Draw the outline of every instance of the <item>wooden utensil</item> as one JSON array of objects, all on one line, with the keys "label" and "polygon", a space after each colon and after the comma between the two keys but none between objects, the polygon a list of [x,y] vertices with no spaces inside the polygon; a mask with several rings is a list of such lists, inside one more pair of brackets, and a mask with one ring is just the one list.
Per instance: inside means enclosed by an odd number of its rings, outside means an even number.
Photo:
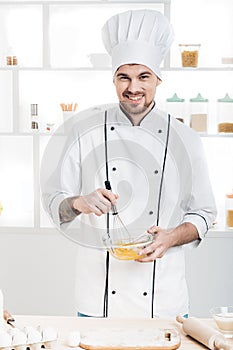
[{"label": "wooden utensil", "polygon": [[89,350],[174,350],[180,347],[180,334],[176,330],[172,329],[155,329],[136,329],[132,330],[128,329],[110,329],[84,332],[81,336],[81,341],[79,345],[82,348]]},{"label": "wooden utensil", "polygon": [[233,346],[228,344],[227,343],[225,339],[221,333],[213,328],[207,325],[202,321],[196,318],[192,317],[186,318],[179,316],[177,316],[176,320],[180,323],[181,323],[183,327],[183,331],[188,335],[203,344],[210,349],[213,350],[221,349],[222,350],[233,350]]}]

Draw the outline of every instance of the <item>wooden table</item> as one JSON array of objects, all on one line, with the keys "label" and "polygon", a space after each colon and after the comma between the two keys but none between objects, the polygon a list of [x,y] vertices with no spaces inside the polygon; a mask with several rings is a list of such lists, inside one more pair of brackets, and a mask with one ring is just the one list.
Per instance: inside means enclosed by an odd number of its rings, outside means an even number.
[{"label": "wooden table", "polygon": [[[26,326],[36,327],[40,325],[42,327],[48,327],[50,326],[54,328],[58,331],[58,344],[52,349],[61,350],[81,349],[78,347],[72,348],[66,345],[66,339],[69,333],[73,331],[78,331],[82,332],[90,330],[107,329],[126,328],[130,330],[135,329],[173,328],[179,331],[181,335],[181,345],[179,349],[188,350],[206,349],[206,347],[187,336],[183,333],[181,325],[174,320],[164,319],[110,319],[67,317],[49,316],[15,316],[15,326],[19,328]],[[203,321],[216,328],[213,320],[205,319]],[[233,345],[233,339],[228,341]]]}]

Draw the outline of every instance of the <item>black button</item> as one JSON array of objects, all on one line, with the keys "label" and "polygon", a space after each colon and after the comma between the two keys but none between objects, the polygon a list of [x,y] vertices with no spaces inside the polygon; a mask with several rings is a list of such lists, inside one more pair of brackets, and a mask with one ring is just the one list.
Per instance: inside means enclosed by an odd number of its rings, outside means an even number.
[{"label": "black button", "polygon": [[114,290],[113,289],[112,294],[116,294],[116,291]]},{"label": "black button", "polygon": [[152,215],[153,213],[153,211],[149,211],[149,215]]},{"label": "black button", "polygon": [[154,173],[157,174],[158,174],[158,170],[155,170]]},{"label": "black button", "polygon": [[109,129],[113,131],[114,129],[115,131],[115,127],[113,126]]},{"label": "black button", "polygon": [[162,133],[162,130],[160,129],[159,128],[158,133]]},{"label": "black button", "polygon": [[116,171],[116,167],[114,167],[113,166],[112,171]]},{"label": "black button", "polygon": [[143,292],[143,296],[147,296],[147,292]]}]

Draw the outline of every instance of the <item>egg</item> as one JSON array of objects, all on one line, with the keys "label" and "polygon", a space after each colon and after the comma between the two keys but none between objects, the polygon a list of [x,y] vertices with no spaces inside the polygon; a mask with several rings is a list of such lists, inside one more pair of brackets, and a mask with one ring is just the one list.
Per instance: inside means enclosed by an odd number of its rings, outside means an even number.
[{"label": "egg", "polygon": [[80,340],[80,332],[78,331],[73,331],[69,333],[67,337],[66,344],[66,345],[70,347],[74,347],[79,346]]},{"label": "egg", "polygon": [[27,337],[25,333],[21,331],[20,331],[13,336],[12,345],[22,345],[27,343]]},{"label": "egg", "polygon": [[31,329],[29,329],[27,333],[27,343],[30,344],[36,343],[41,341],[42,340],[42,336],[40,332],[33,328]]},{"label": "egg", "polygon": [[3,332],[0,333],[0,347],[6,347],[11,345],[12,343],[12,338],[8,333],[3,331]]},{"label": "egg", "polygon": [[53,328],[51,327],[47,327],[42,330],[42,341],[46,342],[48,341],[52,341],[56,339],[57,339],[57,331]]},{"label": "egg", "polygon": [[8,333],[9,334],[13,337],[14,336],[22,332],[19,328],[9,328]]},{"label": "egg", "polygon": [[37,330],[33,327],[31,326],[26,326],[23,328],[23,332],[27,334],[30,332]]}]

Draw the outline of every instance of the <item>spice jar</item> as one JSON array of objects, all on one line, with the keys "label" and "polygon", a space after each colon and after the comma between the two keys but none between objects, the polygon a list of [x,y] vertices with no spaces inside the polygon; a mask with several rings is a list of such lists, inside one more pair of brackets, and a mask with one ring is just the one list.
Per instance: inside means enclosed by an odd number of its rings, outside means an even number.
[{"label": "spice jar", "polygon": [[233,229],[233,191],[231,192],[226,194],[226,226],[229,228]]},{"label": "spice jar", "polygon": [[6,65],[12,65],[13,63],[12,58],[13,60],[12,56],[7,56],[6,59]]},{"label": "spice jar", "polygon": [[191,98],[190,101],[190,107],[191,111],[190,118],[190,127],[197,131],[198,132],[207,132],[207,128],[208,110],[208,99],[202,97],[202,96],[199,92],[198,94],[195,98]]},{"label": "spice jar", "polygon": [[6,65],[18,65],[18,59],[16,55],[15,55],[12,47],[9,47],[7,51],[6,60]]},{"label": "spice jar", "polygon": [[226,95],[222,98],[217,100],[218,104],[217,106],[218,120],[218,132],[221,133],[233,133],[233,100],[226,92]]},{"label": "spice jar", "polygon": [[182,67],[194,67],[194,68],[198,66],[198,60],[199,50],[201,45],[199,44],[179,44],[180,49],[181,53]]},{"label": "spice jar", "polygon": [[184,123],[185,121],[185,112],[184,103],[185,99],[181,98],[178,97],[176,93],[174,93],[174,94],[171,98],[167,98],[166,100],[167,106],[166,107],[167,112],[180,121]]},{"label": "spice jar", "polygon": [[37,131],[39,130],[38,113],[38,104],[31,104],[31,130],[33,131]]}]

